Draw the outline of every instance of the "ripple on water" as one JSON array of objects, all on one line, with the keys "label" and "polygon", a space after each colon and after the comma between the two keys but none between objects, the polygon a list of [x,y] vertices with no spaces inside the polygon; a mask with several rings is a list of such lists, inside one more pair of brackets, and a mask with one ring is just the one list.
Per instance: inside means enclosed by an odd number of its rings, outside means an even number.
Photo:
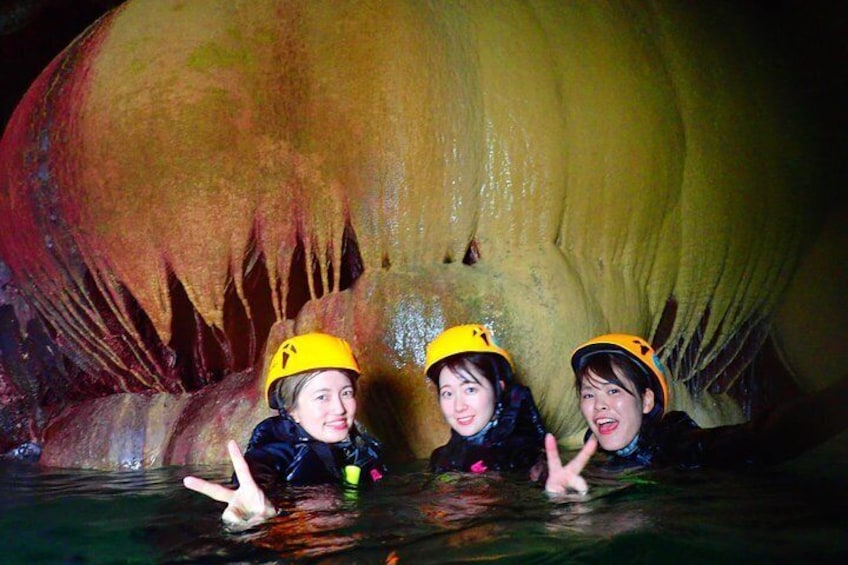
[{"label": "ripple on water", "polygon": [[489,475],[446,474],[438,478],[422,470],[424,462],[397,470],[374,489],[351,493],[331,486],[287,489],[277,500],[282,515],[252,531],[235,535],[224,530],[219,519],[222,505],[181,487],[182,476],[192,474],[223,482],[230,476],[229,467],[188,467],[141,471],[103,472],[41,469],[20,465],[0,465],[0,528],[9,533],[0,544],[4,562],[166,563],[171,562],[224,563],[288,562],[355,563],[459,563],[474,560],[523,563],[672,561],[762,563],[801,561],[815,555],[817,562],[843,562],[848,552],[848,518],[844,511],[848,498],[844,473],[824,470],[845,467],[844,451],[813,454],[814,459],[759,472],[662,471],[609,478],[596,474],[589,476],[593,497],[552,498],[527,482]]}]

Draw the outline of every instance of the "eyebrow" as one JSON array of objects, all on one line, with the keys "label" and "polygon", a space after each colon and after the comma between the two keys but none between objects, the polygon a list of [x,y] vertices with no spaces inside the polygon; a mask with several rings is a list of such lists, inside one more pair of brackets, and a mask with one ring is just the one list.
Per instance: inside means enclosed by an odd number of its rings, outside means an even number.
[{"label": "eyebrow", "polygon": [[[333,389],[330,387],[325,387],[323,388],[317,389],[311,392],[314,392],[312,393],[321,392],[331,392]],[[345,385],[338,390],[344,390],[349,388],[354,389],[353,385]]]}]

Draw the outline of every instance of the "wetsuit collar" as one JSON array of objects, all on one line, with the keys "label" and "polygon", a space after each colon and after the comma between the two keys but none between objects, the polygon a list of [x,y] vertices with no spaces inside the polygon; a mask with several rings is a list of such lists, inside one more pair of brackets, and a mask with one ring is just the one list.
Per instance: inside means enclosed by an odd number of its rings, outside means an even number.
[{"label": "wetsuit collar", "polygon": [[616,451],[615,454],[621,457],[628,457],[637,450],[640,434],[637,434],[631,441],[628,445]]}]

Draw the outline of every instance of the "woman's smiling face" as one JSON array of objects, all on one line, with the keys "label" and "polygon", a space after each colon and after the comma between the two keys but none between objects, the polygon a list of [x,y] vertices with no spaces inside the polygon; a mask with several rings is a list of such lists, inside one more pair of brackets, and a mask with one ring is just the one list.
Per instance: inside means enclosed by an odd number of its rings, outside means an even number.
[{"label": "woman's smiling face", "polygon": [[346,439],[353,424],[357,407],[354,387],[349,376],[342,371],[334,370],[326,370],[321,372],[305,383],[289,413],[294,420],[299,423],[310,436],[317,440],[328,443],[336,443]]},{"label": "woman's smiling face", "polygon": [[488,379],[474,366],[469,364],[466,369],[473,380],[464,375],[459,375],[446,366],[441,371],[438,376],[440,406],[446,420],[453,430],[465,437],[471,436],[482,430],[491,419],[494,413],[496,404],[496,392]]},{"label": "woman's smiling face", "polygon": [[607,451],[616,451],[625,447],[634,439],[641,429],[643,415],[649,413],[654,404],[654,396],[651,390],[647,389],[641,398],[635,392],[633,384],[617,366],[613,365],[613,369],[622,385],[607,381],[589,370],[582,380],[580,394],[580,409],[592,432],[598,440],[601,448]]}]

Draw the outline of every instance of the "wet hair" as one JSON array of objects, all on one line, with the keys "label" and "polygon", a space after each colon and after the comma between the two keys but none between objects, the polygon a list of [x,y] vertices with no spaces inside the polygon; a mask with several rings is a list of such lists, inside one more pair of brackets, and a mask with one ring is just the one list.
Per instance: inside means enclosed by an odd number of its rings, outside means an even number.
[{"label": "wet hair", "polygon": [[501,392],[500,382],[509,383],[514,379],[512,369],[508,361],[500,355],[489,353],[468,352],[450,356],[437,362],[431,366],[427,373],[427,377],[438,387],[438,381],[441,371],[446,367],[458,377],[462,383],[473,382],[480,384],[478,380],[469,368],[474,367],[489,381],[495,391]]},{"label": "wet hair", "polygon": [[[298,398],[303,388],[313,379],[326,370],[321,369],[312,371],[305,372],[295,375],[279,379],[273,384],[269,396],[272,398],[271,407],[288,412],[295,406]],[[348,376],[355,391],[359,375],[354,371],[342,369],[336,369]]]},{"label": "wet hair", "polygon": [[[660,419],[664,409],[662,391],[657,389],[654,385],[654,377],[644,368],[627,355],[622,353],[602,352],[587,356],[575,374],[575,388],[579,397],[584,379],[595,382],[599,379],[614,384],[632,396],[636,396],[641,400],[647,390],[651,390],[654,395],[654,406],[644,417],[650,420]],[[623,382],[616,373],[614,369],[618,369],[625,376],[628,383]]]}]

